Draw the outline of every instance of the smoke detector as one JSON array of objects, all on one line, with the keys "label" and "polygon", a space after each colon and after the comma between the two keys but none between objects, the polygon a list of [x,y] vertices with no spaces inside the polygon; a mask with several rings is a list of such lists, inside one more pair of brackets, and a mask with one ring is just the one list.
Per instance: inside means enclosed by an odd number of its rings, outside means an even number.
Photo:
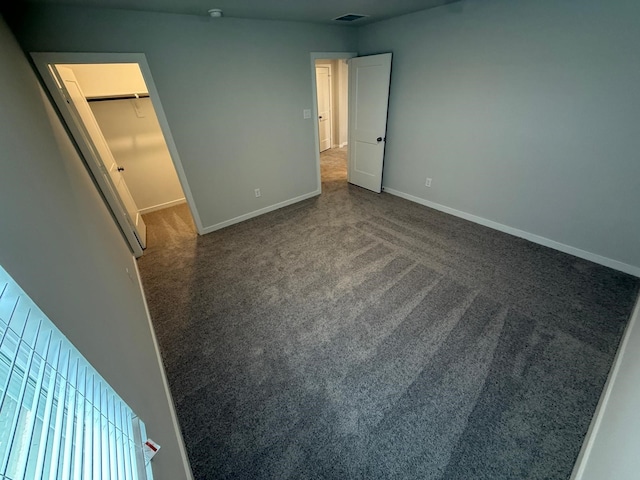
[{"label": "smoke detector", "polygon": [[221,9],[214,8],[214,9],[207,10],[211,18],[218,18],[222,17],[223,13]]}]

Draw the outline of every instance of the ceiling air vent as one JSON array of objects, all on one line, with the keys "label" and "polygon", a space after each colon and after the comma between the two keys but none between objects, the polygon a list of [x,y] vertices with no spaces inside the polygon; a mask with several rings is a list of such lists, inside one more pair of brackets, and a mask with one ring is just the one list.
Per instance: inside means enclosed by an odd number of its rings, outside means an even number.
[{"label": "ceiling air vent", "polygon": [[352,22],[358,20],[362,18],[368,17],[368,15],[364,15],[358,14],[350,13],[338,17],[332,20],[344,22]]}]

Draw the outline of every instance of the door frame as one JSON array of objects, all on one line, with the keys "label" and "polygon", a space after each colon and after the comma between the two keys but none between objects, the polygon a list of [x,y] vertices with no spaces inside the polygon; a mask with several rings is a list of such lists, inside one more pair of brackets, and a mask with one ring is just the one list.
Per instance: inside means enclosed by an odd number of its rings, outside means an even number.
[{"label": "door frame", "polygon": [[[61,91],[61,95],[67,102],[58,106],[64,110],[63,115],[68,116],[69,123],[82,140],[77,146],[88,159],[95,161],[87,163],[114,213],[119,213],[117,219],[132,249],[137,256],[141,255],[146,245],[146,226],[126,184],[118,165],[86,98],[72,68],[61,64],[49,64],[49,69]],[[75,84],[76,90],[70,88],[70,84]]]},{"label": "door frame", "polygon": [[[31,52],[31,56],[35,66],[46,88],[56,104],[64,103],[64,100],[54,78],[49,70],[49,64],[98,64],[121,63],[137,63],[140,69],[148,90],[150,98],[163,134],[169,153],[194,221],[198,234],[202,235],[204,231],[182,163],[181,159],[176,146],[156,87],[145,55],[141,53],[99,53],[43,52]],[[65,122],[76,143],[83,141],[76,131],[75,127]],[[142,249],[138,252],[134,246],[127,242],[134,253],[137,257],[142,255]],[[107,206],[117,220],[119,213],[113,210],[107,202]],[[108,192],[102,192],[103,197],[108,196]],[[92,165],[89,161],[85,158],[86,165]],[[126,239],[127,234],[122,232]],[[118,228],[123,231],[119,224]]]},{"label": "door frame", "polygon": [[317,88],[315,64],[316,60],[332,60],[349,59],[358,56],[358,52],[311,52],[310,55],[311,77],[312,95],[312,115],[314,130],[316,164],[317,186],[317,190],[320,194],[322,190],[320,158],[319,127],[317,105]]},{"label": "door frame", "polygon": [[[333,105],[334,101],[332,84],[333,80],[333,69],[331,64],[325,64],[317,65],[316,63],[316,89],[317,89],[317,68],[326,68],[328,72],[329,94],[328,92],[329,109],[330,113],[329,120],[330,127],[329,128],[329,140],[330,144],[329,149],[333,148],[334,142],[333,143],[334,137],[333,133],[334,125],[334,110]],[[317,92],[316,90],[316,101],[318,101]],[[319,117],[318,122],[319,124]]]}]

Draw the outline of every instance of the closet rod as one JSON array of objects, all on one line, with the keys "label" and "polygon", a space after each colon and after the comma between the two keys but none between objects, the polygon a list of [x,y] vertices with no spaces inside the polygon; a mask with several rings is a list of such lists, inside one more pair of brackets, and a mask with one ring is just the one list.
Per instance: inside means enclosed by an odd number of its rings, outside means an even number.
[{"label": "closet rod", "polygon": [[99,97],[88,97],[86,98],[88,102],[106,101],[111,100],[133,99],[140,98],[149,98],[149,94],[147,92],[142,94],[133,94],[119,95]]}]

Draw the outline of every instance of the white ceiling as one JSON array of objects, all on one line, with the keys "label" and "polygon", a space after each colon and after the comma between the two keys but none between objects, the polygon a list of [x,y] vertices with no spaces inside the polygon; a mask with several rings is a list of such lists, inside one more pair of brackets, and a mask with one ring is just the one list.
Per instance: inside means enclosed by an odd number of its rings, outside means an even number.
[{"label": "white ceiling", "polygon": [[[433,7],[456,2],[461,0],[27,0],[31,3],[48,4],[61,4],[172,13],[207,15],[207,11],[212,8],[222,8],[225,17],[249,18],[342,24],[357,26]],[[352,22],[335,22],[331,19],[349,13],[353,13],[369,15],[370,17]]]}]

